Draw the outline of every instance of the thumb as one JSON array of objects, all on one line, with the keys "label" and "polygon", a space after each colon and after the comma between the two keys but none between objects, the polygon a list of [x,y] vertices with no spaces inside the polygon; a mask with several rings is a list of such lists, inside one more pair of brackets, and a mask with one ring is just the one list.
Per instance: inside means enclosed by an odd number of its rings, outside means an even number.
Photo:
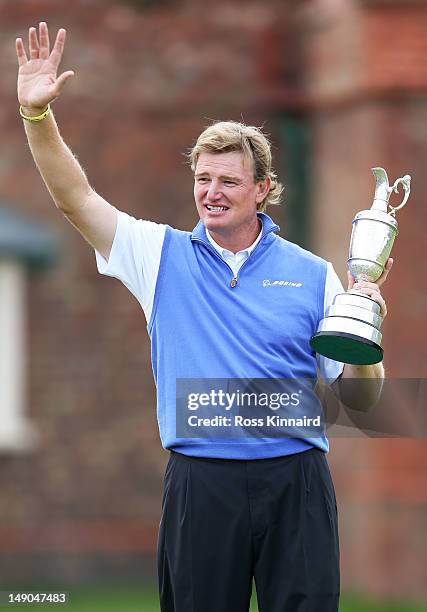
[{"label": "thumb", "polygon": [[394,262],[393,258],[389,258],[386,263],[382,274],[378,280],[376,282],[380,287],[385,281],[392,267]]},{"label": "thumb", "polygon": [[67,80],[74,76],[74,71],[67,71],[63,73],[56,79],[55,86],[55,90],[56,96],[59,96]]},{"label": "thumb", "polygon": [[350,271],[348,269],[347,273],[348,281],[348,286],[347,291],[352,289],[355,283],[355,280]]}]

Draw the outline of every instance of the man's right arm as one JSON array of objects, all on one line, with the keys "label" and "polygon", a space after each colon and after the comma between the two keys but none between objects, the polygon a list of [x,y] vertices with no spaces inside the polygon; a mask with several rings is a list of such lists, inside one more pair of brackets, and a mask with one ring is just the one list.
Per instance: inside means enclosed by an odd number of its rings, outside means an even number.
[{"label": "man's right arm", "polygon": [[[108,260],[117,226],[117,210],[92,189],[83,170],[74,156],[61,137],[52,112],[47,117],[38,122],[24,121],[28,141],[35,162],[46,185],[56,205],[90,244]],[[58,97],[67,79],[74,75],[72,71],[68,71],[56,78],[56,72],[62,56],[65,39],[65,30],[59,30],[52,53],[49,52],[49,40],[47,26],[44,22],[39,25],[39,40],[35,28],[29,28],[29,45],[30,57],[28,61],[21,38],[16,40],[16,47],[19,65],[18,86],[18,97],[24,115],[31,118],[41,115],[48,104]]]}]

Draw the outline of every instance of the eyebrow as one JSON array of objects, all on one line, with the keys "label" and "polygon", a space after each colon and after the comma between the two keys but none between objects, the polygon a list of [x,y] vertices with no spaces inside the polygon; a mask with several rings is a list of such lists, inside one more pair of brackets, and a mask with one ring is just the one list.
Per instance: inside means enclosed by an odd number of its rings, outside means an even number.
[{"label": "eyebrow", "polygon": [[[240,177],[228,175],[222,175],[218,177],[218,178],[222,180],[228,180],[238,182],[242,180]],[[201,172],[195,173],[195,177],[198,178],[204,176],[209,176],[209,172],[205,171],[206,172]]]}]

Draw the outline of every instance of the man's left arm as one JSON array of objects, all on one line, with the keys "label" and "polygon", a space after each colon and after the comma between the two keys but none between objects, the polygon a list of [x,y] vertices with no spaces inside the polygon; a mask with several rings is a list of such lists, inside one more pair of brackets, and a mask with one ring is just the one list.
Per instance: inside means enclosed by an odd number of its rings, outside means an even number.
[{"label": "man's left arm", "polygon": [[[384,376],[384,368],[382,362],[371,365],[359,365],[345,364],[342,374],[331,386],[335,393],[343,403],[352,408],[359,410],[366,410],[378,400],[381,393]],[[393,265],[393,259],[389,258],[387,262],[383,273],[379,279],[375,283],[363,281],[356,283],[350,272],[348,272],[348,290],[353,289],[368,296],[379,304],[381,309],[380,314],[383,320],[387,314],[387,308],[385,300],[381,294],[380,287],[385,281]],[[353,382],[349,381],[353,378]]]}]

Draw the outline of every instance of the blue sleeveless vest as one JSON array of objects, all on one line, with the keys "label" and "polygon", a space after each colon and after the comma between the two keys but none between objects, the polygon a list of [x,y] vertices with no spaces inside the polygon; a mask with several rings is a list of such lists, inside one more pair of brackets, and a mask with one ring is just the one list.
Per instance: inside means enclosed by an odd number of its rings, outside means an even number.
[{"label": "blue sleeveless vest", "polygon": [[308,343],[323,315],[327,263],[320,258],[275,234],[279,229],[265,213],[258,213],[263,226],[261,239],[233,281],[234,274],[208,241],[204,225],[200,221],[192,233],[167,228],[163,247],[152,313],[148,326],[152,349],[152,363],[157,389],[157,413],[161,440],[164,448],[194,456],[240,459],[256,459],[280,456],[303,451],[315,446],[327,452],[328,444],[324,435],[309,438],[285,437],[228,440],[177,437],[176,425],[177,395],[177,380],[183,379],[316,379],[316,358]]}]

